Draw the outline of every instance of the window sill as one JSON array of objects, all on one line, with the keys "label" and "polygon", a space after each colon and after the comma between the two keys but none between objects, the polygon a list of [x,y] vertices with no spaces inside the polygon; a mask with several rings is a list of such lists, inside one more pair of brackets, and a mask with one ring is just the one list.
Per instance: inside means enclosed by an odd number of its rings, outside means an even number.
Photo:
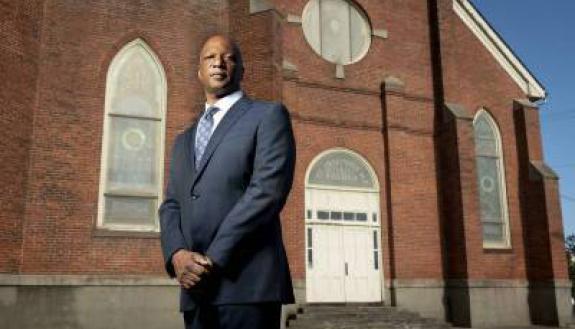
[{"label": "window sill", "polygon": [[92,233],[92,237],[107,237],[130,238],[151,238],[156,239],[160,237],[160,232],[150,231],[138,231],[118,230],[114,230],[103,228],[95,228]]},{"label": "window sill", "polygon": [[513,248],[510,246],[504,246],[488,245],[484,245],[483,248],[484,253],[490,253],[495,254],[499,253],[503,254],[508,253],[513,253]]}]

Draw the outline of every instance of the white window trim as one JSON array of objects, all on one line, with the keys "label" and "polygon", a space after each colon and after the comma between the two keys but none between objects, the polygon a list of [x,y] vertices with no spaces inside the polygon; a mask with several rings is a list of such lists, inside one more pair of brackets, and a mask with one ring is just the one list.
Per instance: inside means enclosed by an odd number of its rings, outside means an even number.
[{"label": "white window trim", "polygon": [[154,225],[133,225],[104,223],[104,210],[107,175],[108,145],[110,132],[110,115],[111,101],[110,97],[112,89],[111,76],[124,54],[133,47],[142,47],[149,54],[156,66],[161,78],[161,101],[160,105],[161,117],[161,122],[158,136],[159,140],[158,155],[156,161],[158,172],[158,190],[157,208],[163,199],[164,154],[167,101],[167,83],[164,69],[159,59],[152,49],[141,39],[137,38],[124,46],[114,57],[108,69],[106,77],[105,109],[104,114],[103,131],[101,155],[97,218],[97,228],[115,231],[138,232],[160,232],[158,213],[156,208]]},{"label": "white window trim", "polygon": [[[498,157],[498,165],[500,169],[498,173],[500,181],[500,200],[502,204],[502,209],[501,209],[503,218],[504,234],[505,239],[502,243],[486,242],[483,239],[483,224],[480,212],[479,215],[480,223],[482,228],[481,235],[482,233],[483,249],[512,249],[511,245],[510,226],[508,204],[507,184],[505,172],[505,164],[502,143],[502,139],[499,128],[493,117],[489,112],[482,108],[476,113],[473,122],[474,130],[477,119],[484,114],[488,118],[488,122],[495,134],[496,142],[496,146]],[[477,163],[476,157],[479,155],[475,155],[475,163]],[[479,175],[478,171],[475,175]],[[479,196],[479,190],[478,192],[478,198]]]},{"label": "white window trim", "polygon": [[[326,219],[320,219],[316,218],[306,219],[307,224],[323,225],[330,226],[344,226],[367,227],[380,228],[382,224],[380,221],[380,216],[378,216],[377,221],[373,222],[371,215],[374,213],[366,213],[368,219],[365,221],[358,221],[354,219],[353,221],[341,219],[340,220]],[[317,211],[329,211],[327,212],[336,211],[346,212],[361,213],[365,213],[362,209],[348,209],[344,210],[334,209],[311,209],[317,216]]]}]

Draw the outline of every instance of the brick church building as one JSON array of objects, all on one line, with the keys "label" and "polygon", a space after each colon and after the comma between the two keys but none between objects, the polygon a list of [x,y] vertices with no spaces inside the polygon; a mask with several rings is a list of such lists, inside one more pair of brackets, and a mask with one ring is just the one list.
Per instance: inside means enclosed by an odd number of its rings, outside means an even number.
[{"label": "brick church building", "polygon": [[298,149],[294,185],[281,218],[297,303],[384,303],[463,326],[566,325],[571,319],[571,308],[557,177],[544,161],[537,103],[547,98],[545,89],[468,0],[148,0],[96,1],[0,0],[0,132],[2,141],[0,183],[0,327],[33,328],[156,328],[181,325],[177,303],[178,286],[164,272],[160,248],[157,209],[163,197],[173,140],[203,111],[203,92],[196,78],[201,41],[214,32],[231,33],[242,47],[246,71],[243,88],[250,97],[284,102],[290,112]]}]

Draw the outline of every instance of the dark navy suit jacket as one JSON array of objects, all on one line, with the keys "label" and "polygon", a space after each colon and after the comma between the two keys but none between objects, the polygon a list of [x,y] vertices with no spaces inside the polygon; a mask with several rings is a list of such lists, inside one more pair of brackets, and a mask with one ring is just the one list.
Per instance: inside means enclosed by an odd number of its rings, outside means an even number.
[{"label": "dark navy suit jacket", "polygon": [[166,269],[170,276],[176,276],[170,258],[177,249],[185,249],[205,254],[215,263],[216,270],[195,288],[181,290],[181,311],[192,310],[198,303],[221,304],[275,301],[285,303],[293,303],[294,299],[290,274],[282,236],[279,214],[284,205],[292,184],[295,160],[295,145],[288,111],[280,104],[256,101],[243,97],[232,106],[215,129],[207,146],[198,169],[194,165],[194,147],[196,124],[177,137],[172,150],[169,179],[164,200],[160,208],[161,241]]}]

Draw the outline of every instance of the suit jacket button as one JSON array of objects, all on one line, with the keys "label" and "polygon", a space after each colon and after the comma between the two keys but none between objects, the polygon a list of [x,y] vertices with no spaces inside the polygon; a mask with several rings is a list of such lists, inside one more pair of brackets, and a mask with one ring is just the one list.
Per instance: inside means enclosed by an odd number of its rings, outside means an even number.
[{"label": "suit jacket button", "polygon": [[191,198],[192,196],[192,200],[195,200],[199,198],[199,196],[195,194],[192,194]]}]

